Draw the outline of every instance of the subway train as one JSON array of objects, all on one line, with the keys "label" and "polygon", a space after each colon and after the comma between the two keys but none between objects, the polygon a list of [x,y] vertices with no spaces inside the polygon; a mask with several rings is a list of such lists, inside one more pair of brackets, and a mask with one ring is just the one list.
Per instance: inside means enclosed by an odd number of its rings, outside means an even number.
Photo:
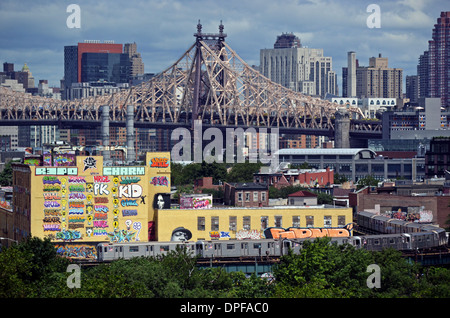
[{"label": "subway train", "polygon": [[[314,238],[300,238],[294,239],[273,238],[269,239],[247,240],[225,240],[173,242],[109,243],[100,243],[97,247],[98,261],[110,261],[118,259],[127,259],[140,256],[153,257],[166,254],[180,246],[185,247],[187,252],[192,256],[196,256],[200,258],[234,258],[257,257],[279,257],[288,253],[290,248],[294,253],[299,253],[305,240],[314,240]],[[331,242],[337,244],[349,244],[355,247],[373,251],[380,251],[386,248],[392,248],[403,251],[413,251],[446,247],[448,243],[448,236],[444,229],[431,225],[423,225],[416,223],[393,219],[368,212],[360,212],[357,216],[358,228],[376,234],[342,237],[331,237]]]}]

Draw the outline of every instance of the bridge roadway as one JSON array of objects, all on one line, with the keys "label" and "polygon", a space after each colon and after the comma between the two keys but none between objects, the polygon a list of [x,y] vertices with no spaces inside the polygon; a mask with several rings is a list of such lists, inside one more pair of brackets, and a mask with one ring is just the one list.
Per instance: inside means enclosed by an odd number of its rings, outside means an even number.
[{"label": "bridge roadway", "polygon": [[[103,126],[101,120],[71,120],[49,119],[10,119],[6,120],[0,120],[0,126],[57,126],[61,129],[92,129]],[[334,129],[330,128],[314,128],[292,127],[274,127],[235,125],[223,125],[203,123],[201,128],[204,130],[211,128],[217,128],[224,132],[229,128],[235,129],[240,128],[245,130],[249,128],[261,129],[266,128],[268,133],[273,128],[278,128],[280,134],[298,134],[324,136],[334,138]],[[358,121],[354,121],[352,124],[353,127],[357,127],[360,129],[350,129],[350,137],[362,139],[382,139],[382,132],[380,127],[376,129],[367,129],[363,126],[364,122]],[[156,122],[140,121],[134,121],[134,128],[173,129],[180,127],[191,129],[191,124],[187,123]],[[126,121],[109,121],[109,127],[126,127]],[[381,124],[374,122],[378,125],[381,126]]]}]

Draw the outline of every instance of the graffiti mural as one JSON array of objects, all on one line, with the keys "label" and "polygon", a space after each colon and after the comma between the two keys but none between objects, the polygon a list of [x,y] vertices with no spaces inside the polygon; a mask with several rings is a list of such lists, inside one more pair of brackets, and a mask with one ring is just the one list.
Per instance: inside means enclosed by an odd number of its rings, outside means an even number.
[{"label": "graffiti mural", "polygon": [[186,229],[183,227],[179,227],[175,229],[174,229],[171,236],[171,241],[187,241],[192,238],[192,234],[190,230]]},{"label": "graffiti mural", "polygon": [[[39,205],[42,216],[40,225],[41,236],[53,240],[66,242],[81,241],[95,241],[126,242],[147,240],[147,233],[141,229],[148,221],[148,212],[146,208],[146,199],[148,191],[148,179],[144,177],[146,167],[138,166],[104,167],[102,157],[90,156],[78,156],[76,159],[77,167],[34,167],[35,171],[34,188],[42,189],[40,194]],[[110,174],[102,175],[102,169]],[[31,231],[37,232],[36,228]]]},{"label": "graffiti mural", "polygon": [[291,227],[286,229],[278,227],[271,227],[264,230],[264,234],[265,238],[272,238],[276,239],[283,238],[291,239],[300,238],[309,238],[326,237],[324,236],[333,237],[347,237],[351,235],[351,231],[352,225],[350,224],[343,228],[303,228]]}]

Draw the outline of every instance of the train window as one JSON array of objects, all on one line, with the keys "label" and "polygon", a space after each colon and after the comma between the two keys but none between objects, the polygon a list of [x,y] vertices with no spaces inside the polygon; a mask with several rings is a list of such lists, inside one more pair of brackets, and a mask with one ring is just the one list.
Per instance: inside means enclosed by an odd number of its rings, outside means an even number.
[{"label": "train window", "polygon": [[104,247],[104,251],[106,254],[107,250],[107,247]]},{"label": "train window", "polygon": [[139,252],[139,246],[130,246],[129,248],[129,252]]},{"label": "train window", "polygon": [[151,245],[147,245],[146,247],[146,251],[149,252],[149,251],[152,252],[153,250],[153,246]]},{"label": "train window", "polygon": [[227,250],[230,250],[235,249],[235,244],[227,244]]},{"label": "train window", "polygon": [[380,245],[380,240],[378,239],[374,239],[374,245]]},{"label": "train window", "polygon": [[392,238],[390,238],[389,242],[390,244],[394,244],[395,242],[396,241]]},{"label": "train window", "polygon": [[167,245],[161,245],[160,247],[160,251],[169,251],[169,246]]},{"label": "train window", "polygon": [[254,249],[260,249],[261,247],[261,243],[254,243],[253,246]]}]

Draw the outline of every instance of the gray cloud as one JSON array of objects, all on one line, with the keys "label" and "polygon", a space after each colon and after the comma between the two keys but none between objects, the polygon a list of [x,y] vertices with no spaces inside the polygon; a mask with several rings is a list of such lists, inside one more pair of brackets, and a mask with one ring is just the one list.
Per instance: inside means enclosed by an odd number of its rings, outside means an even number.
[{"label": "gray cloud", "polygon": [[[404,68],[404,75],[415,74],[418,57],[425,50],[434,24],[441,11],[446,10],[448,6],[445,0],[432,0],[376,1],[381,9],[381,29],[369,29],[365,23],[369,14],[366,9],[374,0],[364,1],[345,0],[341,1],[321,0],[310,1],[284,0],[271,1],[267,0],[171,0],[85,1],[59,1],[3,0],[0,4],[0,40],[2,44],[0,51],[0,62],[14,62],[18,70],[26,61],[36,79],[48,79],[50,84],[59,86],[59,81],[63,76],[63,47],[87,40],[113,40],[117,43],[136,42],[144,60],[146,72],[158,72],[168,67],[182,55],[194,41],[197,19],[201,20],[204,32],[217,32],[219,23],[223,19],[228,44],[250,65],[259,65],[259,49],[272,47],[277,35],[283,32],[292,32],[298,35],[305,46],[324,49],[324,54],[333,57],[333,67],[340,77],[342,67],[346,65],[346,53],[351,50],[356,51],[360,64],[367,65],[370,57],[381,53],[389,58],[389,66]],[[81,29],[69,29],[66,25],[67,14],[66,9],[70,3],[77,3],[81,9]]]}]

